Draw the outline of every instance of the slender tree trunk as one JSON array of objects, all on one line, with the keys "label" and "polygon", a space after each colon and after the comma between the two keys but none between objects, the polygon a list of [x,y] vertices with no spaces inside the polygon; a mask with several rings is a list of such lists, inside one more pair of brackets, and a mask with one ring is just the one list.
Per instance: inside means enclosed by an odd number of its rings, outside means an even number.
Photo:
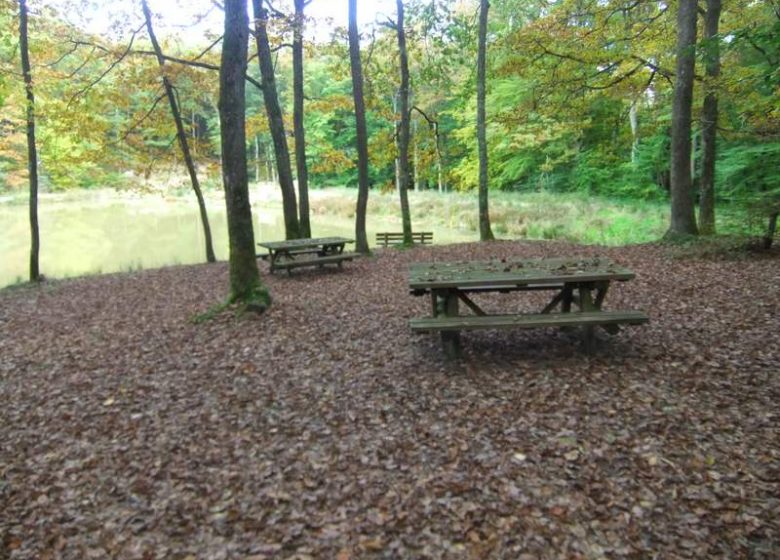
[{"label": "slender tree trunk", "polygon": [[408,198],[408,188],[410,176],[409,163],[410,120],[409,99],[409,79],[408,58],[406,46],[406,38],[404,28],[404,11],[403,0],[396,0],[397,10],[397,35],[399,50],[401,83],[399,93],[399,100],[400,122],[398,139],[399,149],[399,191],[401,210],[404,245],[413,245],[411,219]]},{"label": "slender tree trunk", "polygon": [[358,160],[358,192],[356,214],[356,251],[365,254],[369,252],[368,238],[366,232],[366,218],[369,189],[369,170],[368,139],[363,91],[363,80],[358,29],[357,24],[357,0],[349,0],[349,26],[348,31],[350,59],[356,127],[356,136]]},{"label": "slender tree trunk", "polygon": [[706,77],[705,88],[706,94],[703,102],[701,122],[702,147],[699,215],[701,234],[715,234],[715,200],[716,144],[718,113],[718,99],[715,82],[720,74],[720,60],[718,30],[721,7],[721,0],[707,0],[707,6],[704,25],[704,34],[706,43],[704,56]]},{"label": "slender tree trunk", "polygon": [[255,34],[259,65],[262,78],[263,94],[270,131],[272,137],[276,159],[276,164],[279,182],[282,194],[286,235],[287,239],[300,238],[300,225],[289,152],[285,131],[282,111],[278,99],[271,51],[267,31],[268,11],[262,7],[262,0],[252,0],[255,19]]},{"label": "slender tree trunk", "polygon": [[31,68],[29,57],[28,34],[28,14],[26,0],[19,0],[20,18],[19,29],[21,62],[26,94],[26,115],[29,183],[29,214],[31,233],[31,246],[29,266],[29,279],[33,282],[38,282],[41,278],[39,264],[40,241],[38,215],[38,163],[35,130],[35,104]]},{"label": "slender tree trunk", "polygon": [[258,135],[255,135],[254,140],[255,179],[255,183],[260,183],[260,169],[261,165],[260,160],[260,152],[259,139]]},{"label": "slender tree trunk", "polygon": [[778,217],[778,211],[775,211],[769,214],[768,221],[767,230],[764,237],[763,244],[764,249],[767,250],[771,249],[773,242],[776,230]]},{"label": "slender tree trunk", "polygon": [[443,166],[441,149],[440,142],[439,127],[438,122],[434,122],[433,126],[434,128],[434,132],[436,155],[438,193],[444,193],[443,172]]},{"label": "slender tree trunk", "polygon": [[400,123],[397,116],[399,111],[398,106],[399,93],[397,91],[393,98],[393,104],[394,120],[393,124],[394,128],[394,142],[396,150],[396,156],[394,159],[394,169],[395,187],[396,193],[400,193],[400,162],[398,154],[400,153],[399,143],[400,129]]},{"label": "slender tree trunk", "polygon": [[222,171],[226,202],[230,253],[229,259],[230,281],[230,301],[240,301],[251,305],[252,309],[261,311],[270,304],[270,299],[260,280],[256,259],[251,207],[249,202],[246,150],[245,109],[245,75],[247,67],[247,53],[249,25],[245,0],[224,0],[225,24],[220,70],[219,114],[221,126]]},{"label": "slender tree trunk", "polygon": [[179,143],[197,201],[204,233],[207,262],[211,263],[216,262],[209,222],[204,199],[200,186],[192,156],[190,152],[187,136],[175,95],[174,89],[165,72],[165,60],[153,29],[151,14],[146,0],[142,0],[141,4],[146,23],[147,30],[160,67],[164,89],[169,102],[172,115],[176,126]]},{"label": "slender tree trunk", "polygon": [[420,188],[419,157],[418,130],[418,124],[417,119],[412,121],[413,145],[413,190],[417,192]]},{"label": "slender tree trunk", "polygon": [[308,173],[306,157],[306,147],[304,123],[304,89],[303,66],[303,33],[305,0],[295,0],[295,17],[293,47],[293,82],[294,104],[294,127],[296,162],[299,197],[300,223],[300,237],[311,237],[310,215],[308,191]]},{"label": "slender tree trunk", "polygon": [[697,25],[697,0],[680,0],[677,19],[678,32],[677,37],[677,51],[676,74],[672,112],[671,173],[671,222],[668,235],[694,235],[698,233],[695,216],[690,167],[691,151],[691,117],[695,61],[695,49]]},{"label": "slender tree trunk", "polygon": [[632,163],[636,162],[639,141],[638,120],[638,109],[637,111],[638,100],[634,100],[631,105],[629,111],[629,121],[632,135],[631,158]]},{"label": "slender tree trunk", "polygon": [[478,57],[477,64],[477,131],[479,158],[479,217],[480,241],[494,240],[490,224],[488,197],[488,159],[486,133],[486,110],[485,106],[486,96],[486,52],[487,22],[489,6],[488,0],[480,0]]}]

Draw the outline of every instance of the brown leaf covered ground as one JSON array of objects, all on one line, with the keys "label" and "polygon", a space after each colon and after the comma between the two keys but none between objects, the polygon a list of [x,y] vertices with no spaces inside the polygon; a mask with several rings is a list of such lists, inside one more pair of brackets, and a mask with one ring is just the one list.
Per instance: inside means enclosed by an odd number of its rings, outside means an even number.
[{"label": "brown leaf covered ground", "polygon": [[[655,246],[608,249],[558,244],[492,243],[387,251],[345,266],[344,272],[304,271],[268,279],[275,303],[266,316],[236,318],[229,312],[201,325],[190,320],[226,294],[227,270],[223,263],[86,278],[0,292],[0,558],[190,558],[612,558],[685,557],[776,558],[780,555],[780,270],[776,259],[725,262],[670,260]],[[639,278],[610,291],[607,307],[648,309],[651,325],[625,329],[590,357],[583,356],[573,335],[550,330],[465,333],[465,359],[458,365],[447,364],[435,335],[411,335],[406,320],[427,313],[428,301],[408,295],[405,269],[416,260],[604,254],[636,271]],[[488,308],[532,310],[542,303],[543,294],[483,297]]]}]

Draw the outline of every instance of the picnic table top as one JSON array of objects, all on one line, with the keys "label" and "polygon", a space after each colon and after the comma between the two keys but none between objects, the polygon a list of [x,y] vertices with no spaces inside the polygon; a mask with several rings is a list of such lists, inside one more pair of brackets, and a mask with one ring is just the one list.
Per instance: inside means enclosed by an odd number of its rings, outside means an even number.
[{"label": "picnic table top", "polygon": [[634,272],[603,257],[587,258],[570,257],[568,258],[522,259],[496,259],[488,261],[433,262],[413,264],[410,268],[409,285],[411,289],[460,288],[468,287],[534,284],[538,285],[596,281],[629,280],[635,277]]},{"label": "picnic table top", "polygon": [[260,242],[256,244],[271,250],[303,249],[324,246],[341,245],[354,242],[354,240],[342,237],[332,236],[334,237],[312,238],[307,238],[266,242]]}]

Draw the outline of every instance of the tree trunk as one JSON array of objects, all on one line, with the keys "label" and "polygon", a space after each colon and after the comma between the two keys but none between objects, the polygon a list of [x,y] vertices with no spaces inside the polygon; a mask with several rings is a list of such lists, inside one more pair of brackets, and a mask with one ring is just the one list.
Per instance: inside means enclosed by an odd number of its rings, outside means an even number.
[{"label": "tree trunk", "polygon": [[697,25],[697,0],[680,0],[677,19],[678,28],[677,44],[676,80],[674,90],[672,113],[671,166],[671,224],[667,235],[694,235],[698,234],[695,217],[690,167],[691,151],[691,115],[695,62],[695,49]]},{"label": "tree trunk", "polygon": [[260,166],[261,168],[260,159],[260,155],[259,136],[255,134],[254,141],[255,179],[255,183],[258,184],[260,183]]},{"label": "tree trunk", "polygon": [[436,154],[437,176],[438,190],[439,194],[444,192],[443,174],[443,167],[442,156],[440,144],[439,126],[437,121],[433,125],[434,129],[434,133]]},{"label": "tree trunk", "polygon": [[703,103],[701,121],[702,156],[701,161],[700,200],[699,214],[701,233],[706,234],[715,234],[715,199],[716,144],[718,113],[718,101],[716,81],[720,73],[720,60],[718,30],[721,7],[721,0],[707,0],[707,7],[704,25],[704,34],[706,43],[704,55],[706,80],[705,85],[706,94]]},{"label": "tree trunk", "polygon": [[421,178],[419,170],[419,163],[420,155],[419,157],[418,124],[417,118],[412,121],[413,151],[413,190],[416,191],[420,190],[420,184]]},{"label": "tree trunk", "polygon": [[631,105],[629,111],[629,121],[632,135],[631,158],[632,163],[636,162],[639,140],[637,106],[639,100],[634,100]]},{"label": "tree trunk", "polygon": [[763,246],[765,250],[771,249],[775,235],[778,217],[778,212],[774,211],[769,215],[768,220],[768,224],[766,233],[764,239]]},{"label": "tree trunk", "polygon": [[286,235],[286,239],[295,239],[300,237],[300,226],[295,192],[292,175],[289,151],[285,131],[282,112],[278,99],[272,58],[267,31],[268,12],[262,6],[262,0],[252,0],[255,19],[255,34],[259,65],[262,78],[263,94],[270,132],[272,137],[276,159],[278,178],[282,194]]},{"label": "tree trunk", "polygon": [[173,86],[165,73],[165,60],[153,29],[151,14],[146,0],[142,0],[141,4],[145,19],[147,30],[160,67],[164,89],[168,100],[173,118],[175,122],[179,143],[197,201],[204,233],[207,262],[211,263],[216,262],[209,222],[204,199],[199,183],[194,163],[190,151],[186,133],[180,111],[177,103]]},{"label": "tree trunk", "polygon": [[394,120],[393,124],[394,130],[394,140],[396,151],[396,156],[394,159],[394,171],[395,187],[396,193],[400,193],[400,164],[398,155],[400,152],[399,145],[400,127],[400,123],[397,116],[398,114],[398,104],[399,94],[397,91],[393,98],[393,106]]},{"label": "tree trunk", "polygon": [[479,159],[479,218],[480,240],[485,241],[494,239],[490,224],[488,198],[488,159],[486,133],[486,110],[485,106],[486,96],[486,50],[487,22],[489,6],[488,0],[480,0],[478,57],[477,64],[477,132]]},{"label": "tree trunk", "polygon": [[40,280],[39,256],[40,248],[40,241],[38,215],[38,163],[35,130],[35,103],[29,54],[28,37],[28,14],[26,0],[19,0],[20,18],[19,29],[21,62],[26,94],[26,117],[29,184],[30,188],[29,195],[29,214],[31,233],[31,246],[29,266],[29,281],[36,282]]},{"label": "tree trunk", "polygon": [[294,128],[296,163],[299,196],[300,224],[300,237],[311,237],[310,214],[308,192],[308,172],[306,158],[306,148],[304,122],[304,89],[303,66],[303,33],[305,0],[295,0],[295,17],[293,47],[293,82],[294,104]]},{"label": "tree trunk", "polygon": [[409,98],[409,79],[408,58],[406,46],[406,38],[404,28],[404,13],[403,0],[396,0],[397,10],[397,35],[399,50],[401,83],[399,91],[399,100],[400,122],[398,139],[399,151],[399,186],[399,191],[402,219],[402,228],[405,245],[413,245],[411,218],[407,192],[410,178],[409,161],[410,121]]},{"label": "tree trunk", "polygon": [[254,310],[261,311],[270,304],[270,299],[260,280],[256,260],[252,216],[249,198],[246,149],[245,110],[245,80],[249,26],[245,0],[224,0],[225,24],[220,70],[219,112],[220,120],[223,182],[225,191],[230,252],[229,259],[230,283],[230,301],[239,301],[251,305]]},{"label": "tree trunk", "polygon": [[348,31],[350,59],[356,127],[356,135],[358,162],[358,192],[356,214],[356,251],[365,254],[369,252],[369,248],[366,230],[366,218],[369,189],[369,170],[368,139],[364,103],[362,66],[360,55],[359,35],[357,25],[357,0],[349,0],[349,26]]}]

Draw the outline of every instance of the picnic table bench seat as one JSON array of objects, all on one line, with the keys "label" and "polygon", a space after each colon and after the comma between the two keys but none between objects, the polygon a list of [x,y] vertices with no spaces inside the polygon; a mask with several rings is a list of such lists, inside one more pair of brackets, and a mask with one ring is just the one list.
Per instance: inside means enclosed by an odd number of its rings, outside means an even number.
[{"label": "picnic table bench seat", "polygon": [[283,261],[279,261],[274,264],[275,269],[289,269],[308,266],[318,266],[328,264],[337,264],[340,268],[343,261],[350,261],[360,256],[360,254],[355,252],[345,252],[336,254],[309,258]]},{"label": "picnic table bench seat", "polygon": [[[309,248],[305,249],[296,249],[290,250],[286,253],[292,256],[309,255],[316,255],[320,253],[322,249],[316,248]],[[262,253],[255,256],[265,261],[268,261],[270,257],[270,253]]]},{"label": "picnic table bench seat", "polygon": [[[376,235],[376,243],[383,247],[387,247],[391,245],[399,245],[403,244],[404,236],[402,232],[378,232]],[[433,240],[433,232],[412,232],[412,241],[416,244],[431,244]]]},{"label": "picnic table bench seat", "polygon": [[592,312],[551,313],[523,314],[445,316],[414,318],[410,320],[410,326],[413,332],[451,331],[486,329],[521,328],[529,329],[543,327],[597,326],[627,324],[643,324],[649,321],[648,315],[641,311],[630,310],[626,311],[602,311]]}]

